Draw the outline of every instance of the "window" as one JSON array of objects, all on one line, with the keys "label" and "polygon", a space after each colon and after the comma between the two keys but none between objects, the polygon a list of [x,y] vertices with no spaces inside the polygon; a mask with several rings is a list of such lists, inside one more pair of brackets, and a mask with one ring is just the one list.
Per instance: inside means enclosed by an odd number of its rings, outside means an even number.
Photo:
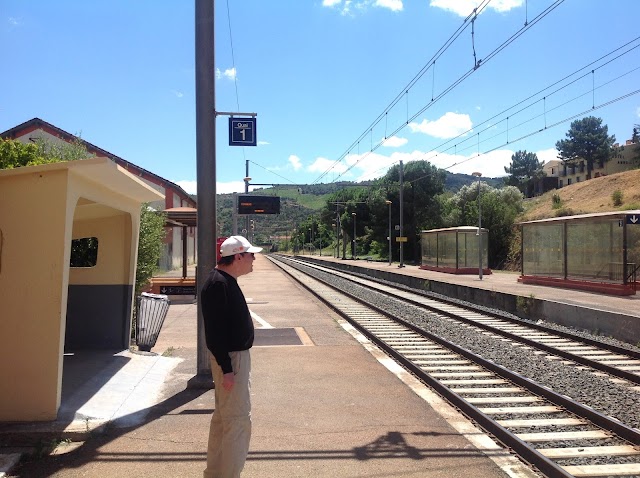
[{"label": "window", "polygon": [[572,180],[573,179],[569,178],[567,180],[567,185],[571,185],[572,184]]},{"label": "window", "polygon": [[93,267],[97,265],[98,245],[98,239],[95,237],[88,237],[86,238],[74,239],[71,244],[70,267]]}]

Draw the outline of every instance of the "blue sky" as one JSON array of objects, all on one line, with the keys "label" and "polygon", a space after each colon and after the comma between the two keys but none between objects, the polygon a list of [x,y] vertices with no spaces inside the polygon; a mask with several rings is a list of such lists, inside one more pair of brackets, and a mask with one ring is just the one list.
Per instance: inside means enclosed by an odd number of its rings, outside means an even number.
[{"label": "blue sky", "polygon": [[[383,175],[391,164],[421,159],[456,173],[480,172],[487,177],[501,176],[515,150],[535,151],[541,160],[555,159],[555,141],[564,138],[572,120],[590,114],[600,117],[621,144],[630,138],[634,124],[640,123],[640,1],[629,0],[392,0],[215,0],[216,111],[257,112],[257,147],[228,147],[228,117],[217,117],[217,193],[244,191],[245,164],[248,159],[252,183],[295,184],[372,179]],[[194,1],[184,0],[0,0],[0,35],[5,67],[0,75],[0,132],[36,116],[196,193]],[[468,18],[476,6],[483,9],[473,22]]]}]

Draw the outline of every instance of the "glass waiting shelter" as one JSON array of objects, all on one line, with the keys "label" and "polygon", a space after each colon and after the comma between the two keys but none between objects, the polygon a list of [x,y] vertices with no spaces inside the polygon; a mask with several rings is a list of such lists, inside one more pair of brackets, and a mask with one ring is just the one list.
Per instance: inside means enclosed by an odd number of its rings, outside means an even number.
[{"label": "glass waiting shelter", "polygon": [[520,223],[522,235],[521,256],[521,273],[520,282],[579,289],[621,295],[633,295],[637,289],[637,276],[640,265],[640,210],[588,214],[547,219]]},{"label": "glass waiting shelter", "polygon": [[[479,244],[478,227],[467,226],[456,227],[421,231],[421,269],[457,274],[471,274],[479,272]],[[492,274],[488,266],[488,229],[481,228],[483,274]]]}]

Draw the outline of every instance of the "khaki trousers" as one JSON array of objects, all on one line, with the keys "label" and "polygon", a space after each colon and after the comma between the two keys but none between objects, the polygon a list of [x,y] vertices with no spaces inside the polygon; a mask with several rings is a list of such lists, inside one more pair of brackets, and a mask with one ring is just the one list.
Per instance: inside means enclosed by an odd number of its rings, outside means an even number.
[{"label": "khaki trousers", "polygon": [[223,379],[223,373],[214,357],[210,356],[211,366],[215,389],[215,409],[211,420],[207,454],[207,466],[204,472],[204,478],[239,478],[248,454],[251,432],[250,374],[251,366],[250,350],[229,353],[235,375],[235,383],[231,391],[227,391],[222,387]]}]

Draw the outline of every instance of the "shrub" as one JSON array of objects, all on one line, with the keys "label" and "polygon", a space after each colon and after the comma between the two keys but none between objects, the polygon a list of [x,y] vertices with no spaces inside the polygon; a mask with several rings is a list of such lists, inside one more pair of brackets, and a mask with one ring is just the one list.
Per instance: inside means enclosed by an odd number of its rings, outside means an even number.
[{"label": "shrub", "polygon": [[623,195],[622,191],[618,190],[616,190],[612,193],[612,197],[613,205],[616,207],[621,206],[623,202]]},{"label": "shrub", "polygon": [[158,213],[152,209],[148,207],[148,203],[141,206],[140,229],[138,247],[138,254],[136,274],[135,295],[137,296],[149,282],[154,273],[158,270],[158,265],[162,250],[165,233],[164,227],[166,216]]},{"label": "shrub", "polygon": [[555,209],[559,209],[561,206],[562,201],[559,195],[560,194],[554,193],[552,197],[552,208]]}]

